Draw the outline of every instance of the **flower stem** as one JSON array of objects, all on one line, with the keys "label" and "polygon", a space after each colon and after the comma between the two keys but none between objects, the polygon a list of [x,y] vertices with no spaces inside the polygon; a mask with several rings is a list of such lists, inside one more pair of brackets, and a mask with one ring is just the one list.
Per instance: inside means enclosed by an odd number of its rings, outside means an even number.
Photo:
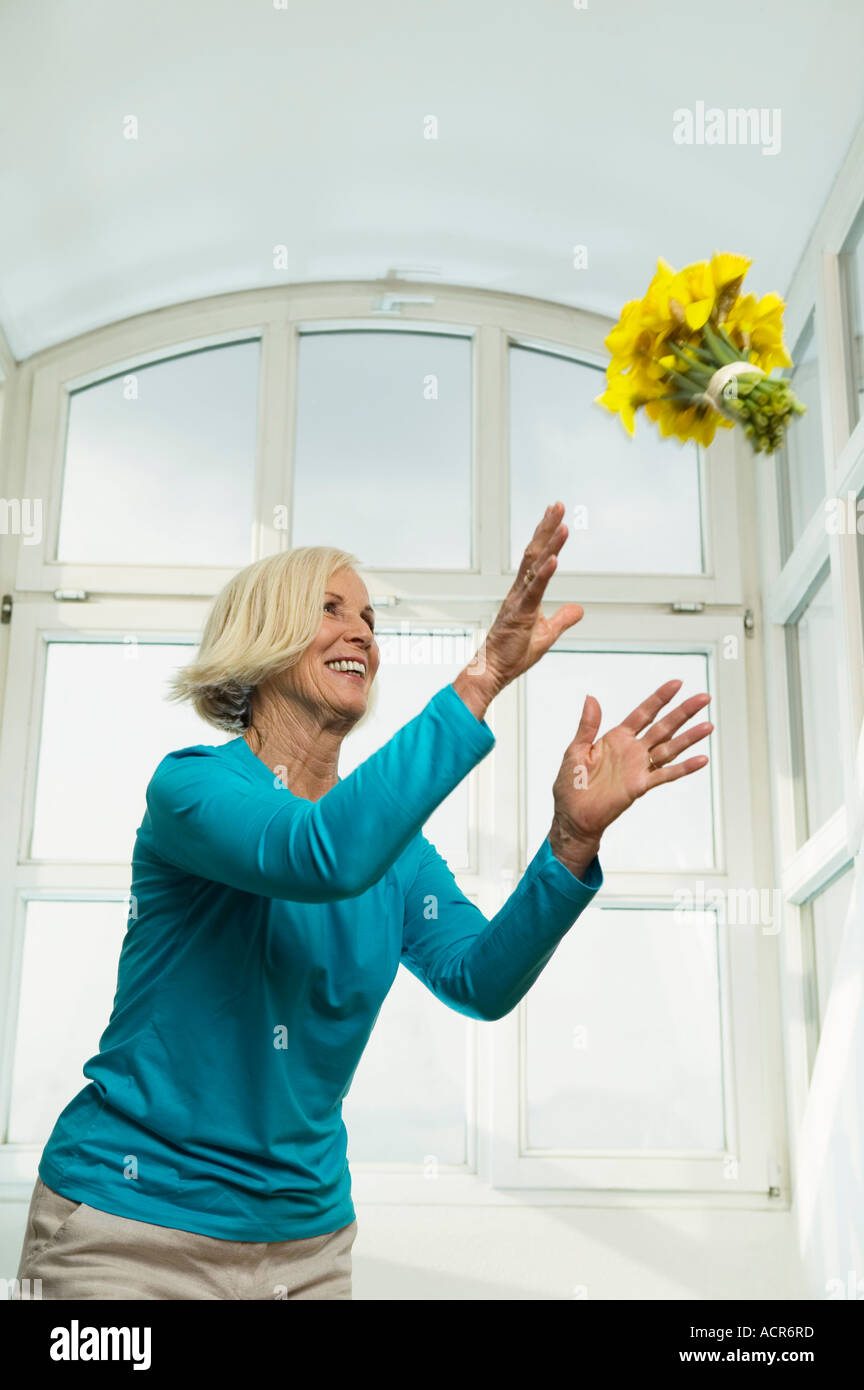
[{"label": "flower stem", "polygon": [[724,329],[717,324],[716,333],[735,355],[737,360],[748,360],[736,346]]},{"label": "flower stem", "polygon": [[726,365],[734,361],[742,360],[736,350],[733,349],[731,354],[725,343],[713,332],[708,323],[703,326],[703,338],[710,350],[714,354],[719,366]]}]

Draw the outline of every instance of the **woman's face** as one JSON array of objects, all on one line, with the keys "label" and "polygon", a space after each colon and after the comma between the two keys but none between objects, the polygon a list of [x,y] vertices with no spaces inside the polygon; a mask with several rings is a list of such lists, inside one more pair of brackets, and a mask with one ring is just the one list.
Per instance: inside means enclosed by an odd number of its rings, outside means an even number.
[{"label": "woman's face", "polygon": [[[292,691],[317,707],[359,720],[365,711],[370,688],[378,668],[380,656],[378,645],[374,638],[374,614],[365,584],[353,570],[343,569],[334,573],[327,582],[319,631],[297,665],[290,670]],[[355,667],[359,664],[363,671],[345,669],[346,662]]]}]

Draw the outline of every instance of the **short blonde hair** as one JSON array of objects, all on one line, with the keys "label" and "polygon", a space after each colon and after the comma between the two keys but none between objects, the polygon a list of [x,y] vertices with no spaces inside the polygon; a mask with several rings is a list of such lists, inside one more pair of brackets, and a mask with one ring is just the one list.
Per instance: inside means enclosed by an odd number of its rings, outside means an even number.
[{"label": "short blonde hair", "polygon": [[[168,700],[189,701],[203,720],[218,728],[239,733],[250,726],[253,690],[267,678],[296,664],[319,631],[327,583],[335,572],[346,567],[360,574],[358,557],[335,547],[307,546],[263,558],[247,566],[232,577],[215,598],[208,615],[196,659],[179,670],[169,685]],[[354,728],[363,723],[372,712],[375,690],[371,688],[365,712]]]}]

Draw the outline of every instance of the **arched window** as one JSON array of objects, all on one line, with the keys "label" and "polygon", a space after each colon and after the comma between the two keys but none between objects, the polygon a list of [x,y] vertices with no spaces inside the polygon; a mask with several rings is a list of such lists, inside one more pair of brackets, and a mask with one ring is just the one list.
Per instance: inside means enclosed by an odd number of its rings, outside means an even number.
[{"label": "arched window", "polygon": [[[245,562],[296,544],[331,543],[357,552],[372,575],[383,656],[377,715],[344,744],[343,776],[464,667],[512,582],[521,552],[548,501],[563,500],[571,535],[547,594],[550,607],[577,599],[586,616],[539,666],[497,699],[488,716],[498,744],[426,827],[468,895],[492,917],[548,832],[552,782],[588,690],[600,697],[606,727],[663,680],[680,675],[686,693],[710,688],[715,732],[710,774],[672,785],[611,829],[603,845],[606,890],[565,939],[527,999],[499,1023],[479,1025],[449,1010],[401,969],[344,1106],[358,1194],[484,1201],[494,1186],[584,1192],[711,1193],[714,1199],[768,1199],[771,1165],[783,1151],[782,1106],[764,1103],[780,1059],[780,1023],[773,995],[757,996],[777,929],[769,846],[756,834],[748,709],[755,667],[745,610],[757,583],[750,535],[754,482],[726,431],[707,452],[658,441],[644,421],[634,443],[592,400],[602,388],[606,321],[557,305],[436,285],[423,304],[383,298],[376,286],[339,284],[230,295],[131,319],[39,353],[16,372],[10,446],[20,460],[33,533],[20,536],[0,763],[4,786],[23,790],[2,805],[3,949],[8,968],[4,1174],[27,1178],[61,1104],[81,1087],[80,1069],[106,1023],[127,907],[128,863],[149,774],[168,749],[220,737],[159,695],[194,643],[210,596]],[[69,994],[81,958],[91,961],[86,994]]]}]

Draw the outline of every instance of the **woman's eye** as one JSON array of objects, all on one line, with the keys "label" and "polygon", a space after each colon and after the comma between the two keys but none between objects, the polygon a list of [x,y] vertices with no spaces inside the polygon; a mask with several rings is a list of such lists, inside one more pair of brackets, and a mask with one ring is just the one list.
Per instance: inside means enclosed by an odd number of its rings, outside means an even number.
[{"label": "woman's eye", "polygon": [[[339,605],[334,601],[326,601],[324,605],[325,612],[327,610],[336,609]],[[375,629],[374,624],[367,621],[367,625],[370,629],[371,632],[374,636]]]}]

